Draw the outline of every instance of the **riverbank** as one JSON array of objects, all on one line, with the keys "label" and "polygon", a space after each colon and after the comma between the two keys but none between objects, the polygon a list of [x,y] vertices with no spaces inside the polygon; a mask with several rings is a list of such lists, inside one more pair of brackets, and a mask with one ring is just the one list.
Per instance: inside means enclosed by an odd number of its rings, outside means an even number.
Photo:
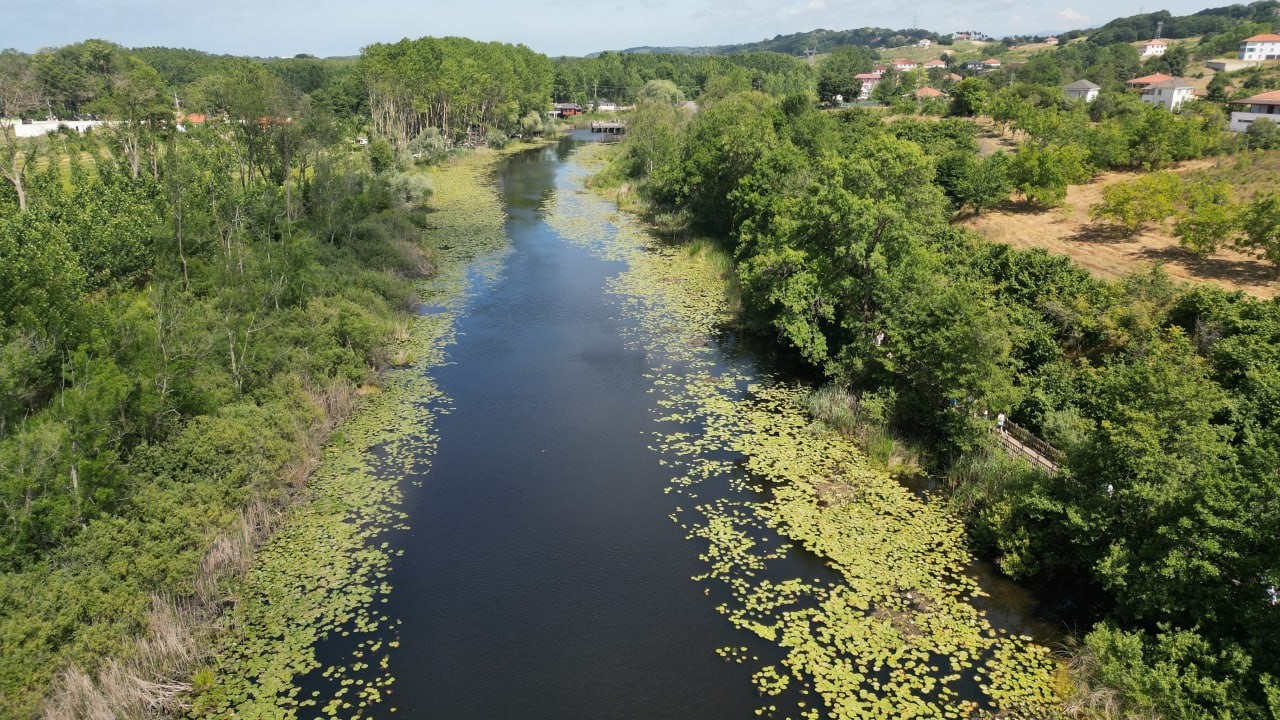
[{"label": "riverbank", "polygon": [[[433,189],[428,227],[421,242],[433,251],[437,275],[418,284],[424,310],[413,318],[394,348],[408,366],[384,375],[382,386],[332,436],[308,489],[306,501],[295,507],[245,578],[236,606],[222,621],[223,642],[208,669],[209,684],[194,699],[193,716],[287,717],[306,708],[346,718],[362,718],[375,707],[386,709],[395,679],[389,668],[389,651],[398,645],[394,623],[378,609],[392,589],[385,579],[393,554],[385,538],[410,528],[400,507],[403,477],[429,471],[424,463],[436,441],[432,422],[448,406],[429,374],[443,361],[445,348],[454,342],[453,325],[468,293],[468,272],[495,273],[506,249],[502,208],[493,185],[493,168],[502,158],[534,146],[525,142],[502,150],[465,153],[430,171]],[[339,642],[346,650],[339,655],[320,651],[325,642]]]},{"label": "riverbank", "polygon": [[[870,464],[848,437],[812,423],[803,408],[806,388],[745,372],[713,372],[710,356],[721,325],[734,316],[724,294],[723,268],[690,261],[685,248],[659,242],[609,202],[590,194],[558,199],[551,223],[606,256],[627,261],[629,268],[611,285],[643,330],[635,341],[676,362],[651,374],[662,411],[655,449],[676,459],[669,491],[683,498],[673,518],[703,550],[708,570],[697,577],[720,602],[718,608],[733,624],[781,647],[786,654],[780,665],[759,666],[754,678],[766,699],[758,714],[780,717],[818,717],[823,706],[840,718],[968,716],[975,711],[1041,718],[1058,706],[1056,667],[1047,649],[992,625],[975,603],[982,592],[964,570],[970,562],[961,521],[941,503],[928,503]],[[836,577],[775,577],[777,558],[796,552],[813,552]],[[582,153],[580,173],[601,165],[600,149]],[[740,648],[726,647],[720,653],[731,662],[752,662]],[[736,493],[731,500],[700,501],[700,493],[717,497],[726,485]],[[617,228],[612,237],[586,232],[602,223]]]}]

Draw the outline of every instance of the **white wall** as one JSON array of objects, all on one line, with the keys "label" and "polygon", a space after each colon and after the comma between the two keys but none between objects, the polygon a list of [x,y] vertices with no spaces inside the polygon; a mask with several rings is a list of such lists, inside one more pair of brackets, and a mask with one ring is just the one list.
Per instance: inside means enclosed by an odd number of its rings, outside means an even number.
[{"label": "white wall", "polygon": [[88,128],[107,124],[102,121],[36,121],[26,124],[14,119],[12,126],[18,138],[30,138],[42,136],[55,131],[61,126],[66,126],[82,133]]},{"label": "white wall", "polygon": [[1239,60],[1263,60],[1275,57],[1280,56],[1280,42],[1258,42],[1242,42],[1239,54]]},{"label": "white wall", "polygon": [[1265,118],[1280,125],[1280,114],[1259,113],[1249,112],[1235,111],[1231,113],[1230,119],[1229,130],[1235,132],[1245,132],[1254,121],[1260,118]]}]

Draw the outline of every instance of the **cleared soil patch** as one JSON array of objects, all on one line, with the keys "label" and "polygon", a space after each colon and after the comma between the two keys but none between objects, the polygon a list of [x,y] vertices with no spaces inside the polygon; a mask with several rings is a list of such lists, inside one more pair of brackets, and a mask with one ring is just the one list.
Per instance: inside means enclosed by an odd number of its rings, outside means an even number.
[{"label": "cleared soil patch", "polygon": [[[1012,201],[979,216],[963,216],[955,222],[979,233],[990,240],[1021,248],[1042,248],[1050,252],[1069,256],[1096,276],[1111,279],[1148,269],[1155,263],[1162,263],[1166,273],[1176,280],[1199,283],[1205,282],[1260,298],[1271,298],[1277,296],[1277,276],[1271,265],[1249,255],[1229,250],[1221,250],[1204,259],[1182,248],[1171,232],[1173,223],[1146,226],[1134,236],[1126,238],[1104,223],[1090,223],[1088,212],[1090,205],[1100,201],[1104,186],[1135,177],[1134,173],[1109,172],[1103,174],[1090,184],[1070,187],[1062,207],[1048,210],[1033,209],[1022,203]],[[1215,161],[1201,160],[1182,164],[1175,169],[1180,173],[1216,169]]]}]

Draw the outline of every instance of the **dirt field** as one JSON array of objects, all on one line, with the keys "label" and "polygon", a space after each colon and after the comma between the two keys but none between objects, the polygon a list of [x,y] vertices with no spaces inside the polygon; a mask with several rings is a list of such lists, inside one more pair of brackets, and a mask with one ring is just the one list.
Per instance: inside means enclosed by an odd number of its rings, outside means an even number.
[{"label": "dirt field", "polygon": [[[1279,289],[1275,271],[1268,263],[1238,252],[1222,250],[1206,258],[1201,258],[1180,247],[1167,222],[1164,227],[1148,226],[1131,238],[1119,236],[1103,223],[1089,223],[1088,206],[1100,200],[1103,186],[1134,177],[1128,173],[1105,173],[1088,186],[1070,186],[1063,207],[1045,211],[1030,210],[1021,203],[1008,203],[1001,208],[958,220],[958,224],[976,231],[991,240],[1022,248],[1042,248],[1054,253],[1068,255],[1098,277],[1112,279],[1162,263],[1165,271],[1176,280],[1210,283],[1261,298],[1275,298]],[[1203,171],[1214,164],[1210,161],[1194,161],[1177,168],[1179,172]]]}]

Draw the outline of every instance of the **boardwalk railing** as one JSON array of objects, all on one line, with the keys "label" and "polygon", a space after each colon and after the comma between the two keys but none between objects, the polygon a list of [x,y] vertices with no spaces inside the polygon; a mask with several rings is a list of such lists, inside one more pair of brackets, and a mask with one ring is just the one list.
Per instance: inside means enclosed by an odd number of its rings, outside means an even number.
[{"label": "boardwalk railing", "polygon": [[1036,466],[1052,474],[1057,474],[1061,471],[1059,466],[1063,458],[1063,453],[1018,425],[1006,420],[1003,432],[998,428],[993,429],[1001,445],[1012,455],[1026,459]]}]

